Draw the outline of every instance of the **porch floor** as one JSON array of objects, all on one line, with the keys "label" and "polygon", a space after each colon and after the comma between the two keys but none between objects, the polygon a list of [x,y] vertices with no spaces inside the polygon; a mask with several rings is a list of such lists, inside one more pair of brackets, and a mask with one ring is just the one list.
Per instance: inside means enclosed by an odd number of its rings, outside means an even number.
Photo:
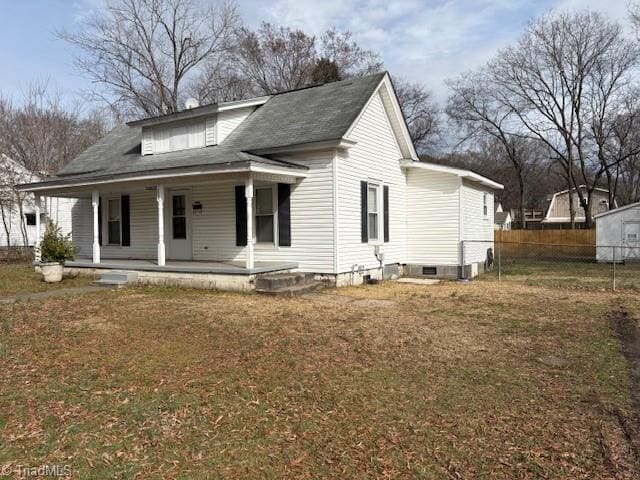
[{"label": "porch floor", "polygon": [[190,273],[220,274],[233,275],[247,275],[295,269],[299,266],[295,262],[256,262],[253,269],[248,269],[244,266],[244,262],[217,262],[195,261],[167,260],[165,266],[159,266],[154,260],[134,259],[101,259],[101,263],[93,263],[92,258],[77,258],[76,260],[66,262],[65,266],[71,268],[83,268],[132,271],[144,271]]}]

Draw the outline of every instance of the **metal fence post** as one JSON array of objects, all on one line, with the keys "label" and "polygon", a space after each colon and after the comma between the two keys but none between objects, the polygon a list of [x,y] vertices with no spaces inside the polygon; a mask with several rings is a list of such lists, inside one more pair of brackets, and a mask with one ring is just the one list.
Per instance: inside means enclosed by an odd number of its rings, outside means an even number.
[{"label": "metal fence post", "polygon": [[613,263],[613,267],[612,272],[613,276],[612,281],[612,288],[614,292],[616,289],[616,248],[614,245],[612,248],[613,254],[612,252]]},{"label": "metal fence post", "polygon": [[498,277],[499,283],[501,280],[501,241],[499,241],[498,244]]}]

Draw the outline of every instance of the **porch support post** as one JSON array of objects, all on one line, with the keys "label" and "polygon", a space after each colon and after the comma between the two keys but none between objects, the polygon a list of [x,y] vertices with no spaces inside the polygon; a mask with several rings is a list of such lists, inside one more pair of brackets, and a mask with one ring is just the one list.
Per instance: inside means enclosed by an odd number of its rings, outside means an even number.
[{"label": "porch support post", "polygon": [[35,261],[39,263],[41,259],[40,247],[41,239],[41,224],[40,220],[41,204],[41,198],[38,194],[35,197],[35,206],[36,228],[34,244],[34,255]]},{"label": "porch support post", "polygon": [[100,254],[99,231],[99,192],[95,190],[92,193],[93,222],[93,235],[92,258],[92,262],[95,264],[100,263]]},{"label": "porch support post", "polygon": [[253,180],[250,175],[249,177],[245,182],[245,193],[247,213],[247,225],[246,229],[247,233],[246,258],[246,269],[254,269],[254,256],[253,233]]},{"label": "porch support post", "polygon": [[158,185],[156,191],[157,194],[156,197],[158,209],[158,240],[157,263],[160,267],[165,265],[165,254],[164,231],[164,209],[165,193],[165,189],[163,185]]}]

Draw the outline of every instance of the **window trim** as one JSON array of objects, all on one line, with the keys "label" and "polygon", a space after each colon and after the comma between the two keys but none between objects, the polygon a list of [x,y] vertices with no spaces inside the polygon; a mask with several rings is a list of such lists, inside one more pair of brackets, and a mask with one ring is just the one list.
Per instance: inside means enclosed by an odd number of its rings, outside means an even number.
[{"label": "window trim", "polygon": [[[383,215],[383,210],[382,197],[381,193],[383,189],[383,184],[382,182],[367,180],[367,231],[368,243],[374,245],[379,245],[384,243],[383,234],[381,236],[381,229],[382,223],[380,220]],[[369,200],[372,187],[376,192],[376,212],[372,212],[369,209]],[[371,229],[370,215],[374,213],[377,218],[376,238],[372,238],[371,233]]]},{"label": "window trim", "polygon": [[[257,246],[276,247],[279,245],[278,232],[278,214],[277,183],[274,184],[254,186],[253,199],[252,198],[253,208],[253,237],[252,241]],[[273,216],[273,242],[258,242],[257,221],[257,216],[268,216]],[[258,199],[257,190],[271,189],[272,203],[272,214],[258,214],[257,203],[257,197]]]},{"label": "window trim", "polygon": [[483,192],[483,216],[485,219],[488,218],[489,214],[488,203],[488,194],[487,192]]},{"label": "window trim", "polygon": [[[106,212],[103,212],[105,220],[107,221],[103,221],[103,234],[106,239],[106,246],[113,246],[122,247],[122,204],[121,195],[112,195],[105,198],[105,204]],[[119,210],[118,222],[119,224],[119,243],[111,243],[109,236],[109,225],[110,221],[109,216],[109,203],[114,200],[118,200]]]},{"label": "window trim", "polygon": [[[35,211],[34,213],[28,212],[29,213],[24,213],[24,221],[26,226],[36,226],[37,222],[36,219],[37,217]],[[29,218],[33,218],[33,223],[31,223],[29,222]]]}]

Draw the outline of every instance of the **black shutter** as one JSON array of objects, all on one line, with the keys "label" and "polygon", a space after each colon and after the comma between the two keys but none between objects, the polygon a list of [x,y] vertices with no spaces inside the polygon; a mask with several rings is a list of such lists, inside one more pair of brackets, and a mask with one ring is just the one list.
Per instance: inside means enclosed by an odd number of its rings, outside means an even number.
[{"label": "black shutter", "polygon": [[102,240],[102,199],[103,198],[99,197],[98,212],[98,232],[99,244],[101,247],[103,243]]},{"label": "black shutter", "polygon": [[389,188],[386,184],[383,188],[383,220],[384,238],[384,242],[389,242]]},{"label": "black shutter", "polygon": [[361,181],[361,243],[368,243],[368,200],[368,185],[366,181]]},{"label": "black shutter", "polygon": [[122,230],[121,237],[121,246],[131,246],[130,233],[130,195],[121,195],[121,226]]},{"label": "black shutter", "polygon": [[291,235],[290,212],[290,184],[278,183],[278,244],[281,246],[291,246]]},{"label": "black shutter", "polygon": [[245,193],[245,186],[235,186],[236,234],[236,246],[247,246],[247,207]]}]

